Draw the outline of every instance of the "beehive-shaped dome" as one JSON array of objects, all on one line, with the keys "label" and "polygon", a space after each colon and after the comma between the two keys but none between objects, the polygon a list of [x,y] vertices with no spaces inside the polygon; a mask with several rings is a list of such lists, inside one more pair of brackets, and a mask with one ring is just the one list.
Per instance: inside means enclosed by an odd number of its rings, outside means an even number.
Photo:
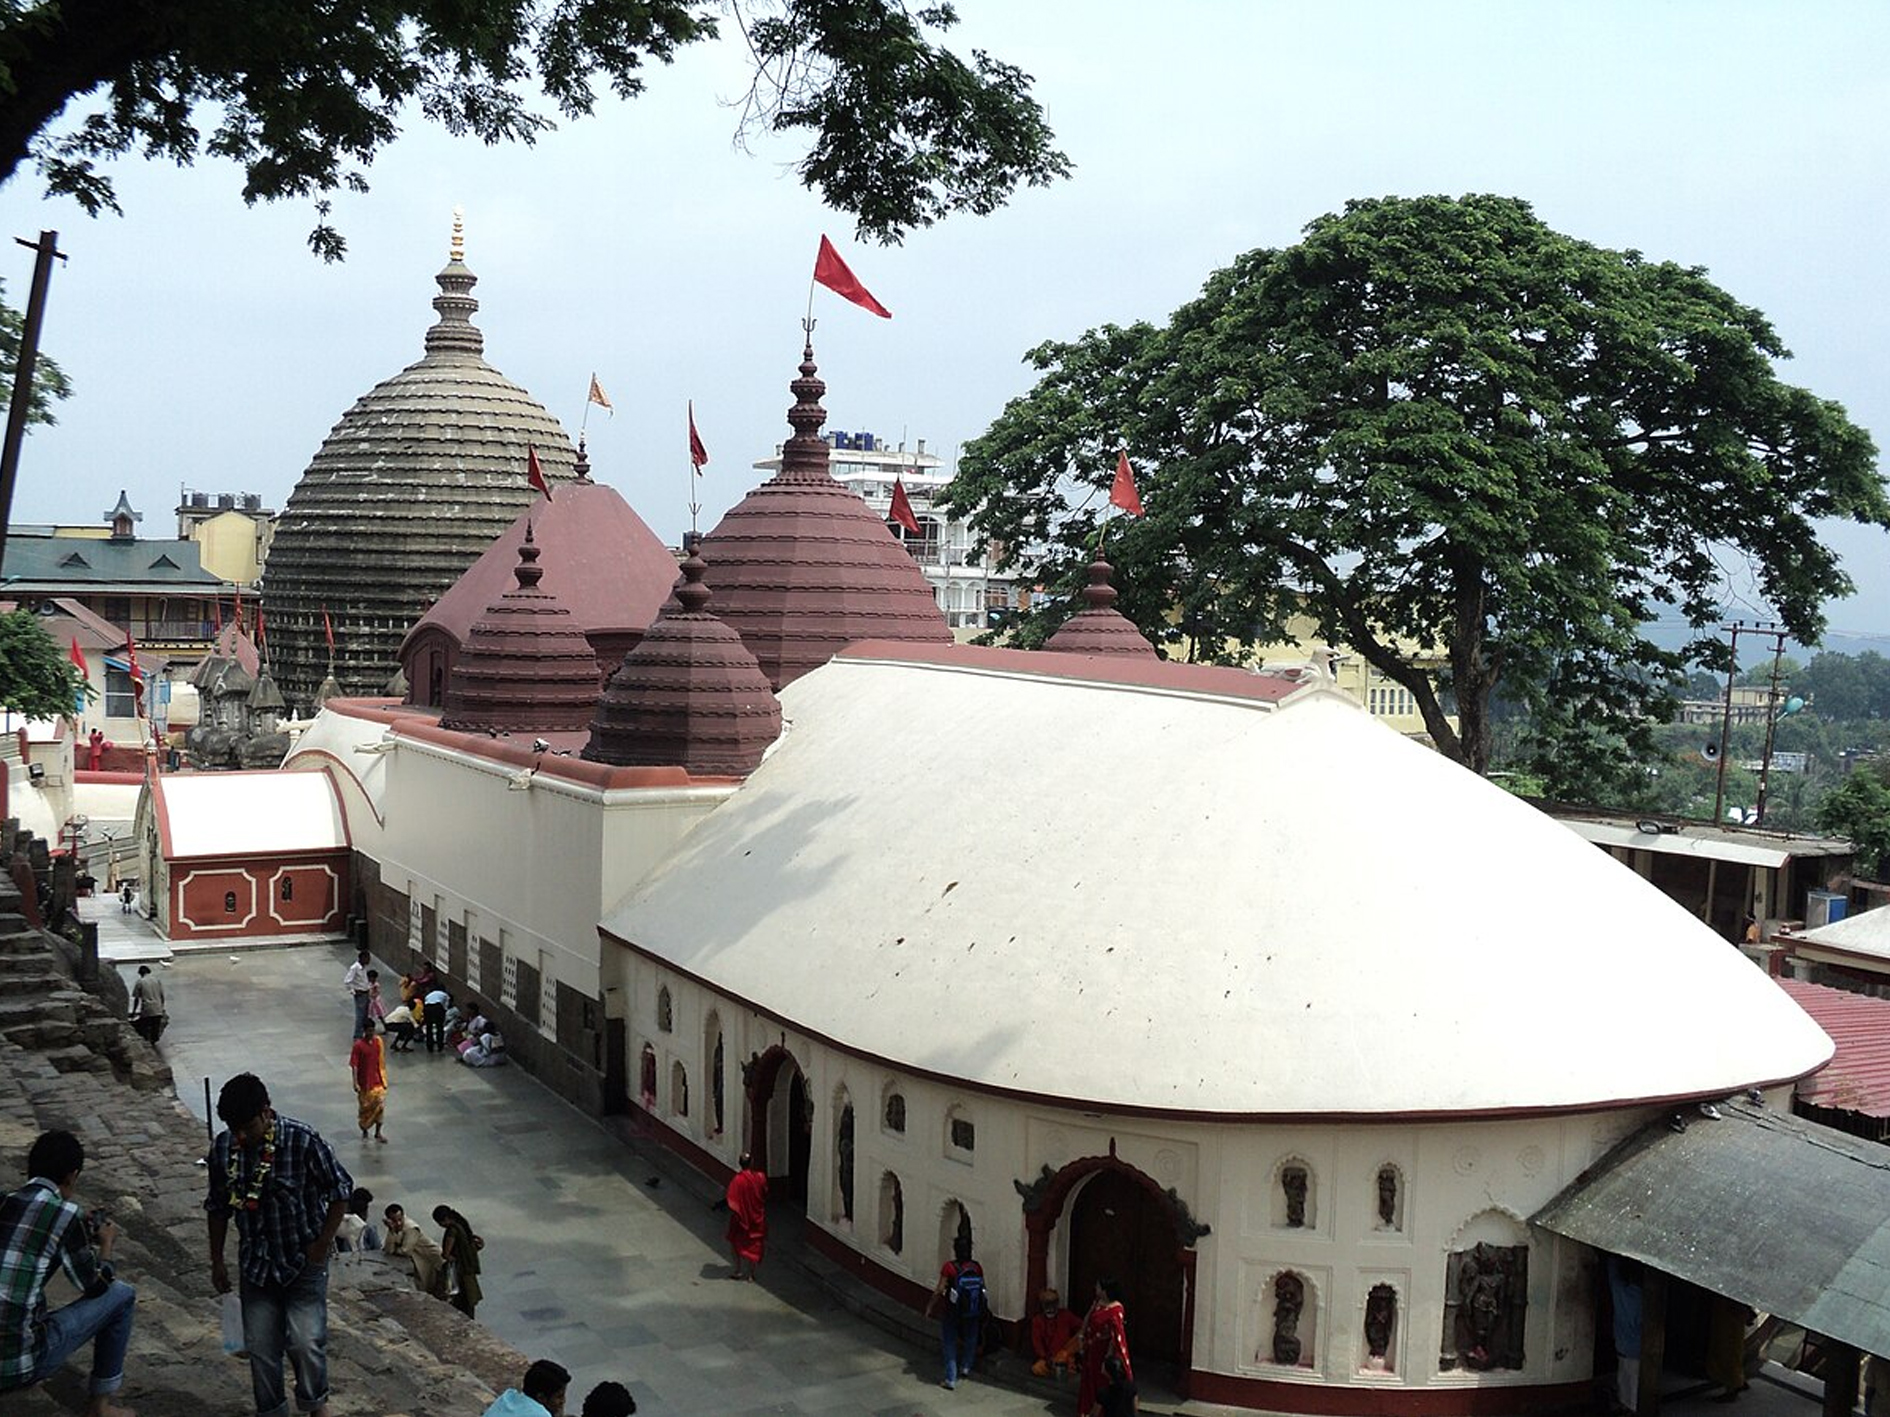
[{"label": "beehive-shaped dome", "polygon": [[478,307],[456,222],[450,260],[438,276],[437,323],[426,333],[424,357],[368,392],[336,424],[286,502],[270,549],[264,587],[273,665],[284,697],[299,707],[311,704],[330,665],[322,612],[329,612],[335,637],[333,673],[346,695],[378,694],[396,667],[398,650],[410,627],[537,495],[526,480],[528,446],[553,484],[572,477],[576,453],[561,425],[539,404],[482,359],[483,337],[470,318]]},{"label": "beehive-shaped dome", "polygon": [[596,657],[574,617],[558,598],[540,587],[539,552],[528,525],[515,570],[516,583],[472,627],[449,681],[441,722],[443,727],[464,731],[519,733],[581,732],[588,726],[600,692]]},{"label": "beehive-shaped dome", "polygon": [[810,341],[791,389],[796,399],[787,417],[794,432],[784,446],[781,469],[728,512],[704,543],[708,585],[714,593],[718,616],[742,637],[775,691],[828,660],[845,645],[863,639],[949,643],[949,627],[916,563],[864,501],[829,475],[829,450],[819,433],[827,415],[820,402],[826,386],[818,377]]},{"label": "beehive-shaped dome", "polygon": [[734,631],[706,609],[712,594],[703,581],[707,567],[698,553],[683,562],[683,582],[674,592],[680,607],[659,617],[609,680],[591,726],[591,737],[582,757],[619,766],[681,766],[695,776],[743,776],[752,771],[781,731],[781,711],[757,660]]},{"label": "beehive-shaped dome", "polygon": [[1159,659],[1154,646],[1128,618],[1113,608],[1118,595],[1111,582],[1113,567],[1099,555],[1088,568],[1088,583],[1082,592],[1084,607],[1068,618],[1044,644],[1046,650],[1063,653],[1124,656],[1149,659]]}]

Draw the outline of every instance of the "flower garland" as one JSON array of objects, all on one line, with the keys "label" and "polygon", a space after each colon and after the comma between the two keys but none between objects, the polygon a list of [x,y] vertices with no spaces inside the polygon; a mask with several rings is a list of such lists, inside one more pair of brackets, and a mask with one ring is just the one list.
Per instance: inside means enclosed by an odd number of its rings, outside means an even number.
[{"label": "flower garland", "polygon": [[[256,1211],[260,1209],[260,1199],[273,1169],[276,1140],[276,1123],[272,1114],[262,1141],[260,1159],[253,1174],[246,1194],[241,1191],[239,1186],[240,1176],[234,1173],[231,1178],[229,1204],[232,1210]],[[234,1172],[236,1158],[233,1150],[232,1160]]]}]

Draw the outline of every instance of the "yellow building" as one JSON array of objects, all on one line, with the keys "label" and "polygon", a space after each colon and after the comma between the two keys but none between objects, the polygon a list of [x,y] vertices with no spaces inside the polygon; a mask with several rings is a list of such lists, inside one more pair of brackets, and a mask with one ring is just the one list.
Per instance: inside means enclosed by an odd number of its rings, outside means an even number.
[{"label": "yellow building", "polygon": [[[1406,735],[1421,736],[1428,732],[1412,692],[1366,662],[1362,655],[1342,645],[1332,645],[1318,633],[1316,622],[1308,615],[1291,616],[1284,635],[1276,641],[1243,646],[1242,662],[1255,670],[1276,673],[1328,671],[1336,687],[1382,722]],[[1423,648],[1413,641],[1397,640],[1396,649],[1403,660],[1420,668],[1434,681],[1447,669],[1448,659],[1442,651]],[[1454,732],[1458,725],[1455,714],[1446,716]]]},{"label": "yellow building", "polygon": [[201,565],[221,579],[247,588],[259,583],[275,527],[274,512],[264,506],[261,496],[251,493],[210,493],[184,488],[177,509],[179,538],[198,542]]}]

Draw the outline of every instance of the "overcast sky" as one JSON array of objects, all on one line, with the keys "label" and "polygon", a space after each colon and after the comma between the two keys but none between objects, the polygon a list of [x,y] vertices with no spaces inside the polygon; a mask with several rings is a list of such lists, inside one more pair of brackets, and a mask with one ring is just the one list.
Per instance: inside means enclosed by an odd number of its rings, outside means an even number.
[{"label": "overcast sky", "polygon": [[[1067,183],[1021,195],[993,218],[956,217],[893,248],[865,246],[793,178],[791,145],[734,151],[732,100],[746,87],[740,52],[729,43],[699,47],[651,75],[650,92],[522,148],[488,149],[415,123],[370,171],[371,193],[336,199],[350,257],[329,267],[306,252],[307,206],[244,208],[237,169],[209,160],[192,171],[129,160],[112,169],[126,216],[91,220],[69,202],[43,202],[30,171],[0,190],[1,235],[57,228],[71,261],[56,272],[43,343],[76,384],[56,426],[29,437],[13,512],[15,521],[97,520],[125,487],[153,535],[171,535],[178,488],[260,492],[279,508],[332,425],[363,392],[420,356],[455,205],[463,206],[488,361],[543,402],[575,435],[593,369],[617,408],[589,419],[593,466],[671,543],[688,523],[684,400],[692,397],[712,461],[703,484],[705,529],[758,479],[748,466],[782,439],[815,245],[825,230],[896,319],[886,323],[822,293],[815,306],[830,426],[918,440],[949,456],[1028,386],[1023,351],[1107,321],[1162,320],[1239,252],[1292,242],[1305,223],[1359,195],[1495,192],[1525,197],[1552,226],[1583,239],[1704,266],[1718,283],[1769,315],[1796,356],[1784,369],[1890,443],[1890,172],[1890,7],[1872,3],[1292,4],[1237,0],[1152,7],[1138,0],[962,0],[954,48],[981,47],[1026,69],[1076,172]],[[1890,535],[1832,527],[1861,594],[1831,607],[1831,648],[1857,649],[1851,634],[1890,633]],[[32,254],[8,243],[0,271],[16,304],[25,296]]]}]

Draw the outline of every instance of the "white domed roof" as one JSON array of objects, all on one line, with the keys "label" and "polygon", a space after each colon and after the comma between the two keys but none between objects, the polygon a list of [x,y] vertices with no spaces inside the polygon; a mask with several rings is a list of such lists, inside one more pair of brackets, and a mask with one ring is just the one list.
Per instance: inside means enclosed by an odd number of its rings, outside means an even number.
[{"label": "white domed roof", "polygon": [[[1283,707],[1238,694],[1258,680],[1227,670],[1221,698],[1200,669],[1169,675],[1180,688],[1063,679],[1062,656],[873,646],[857,646],[781,693],[788,729],[769,760],[603,923],[611,935],[799,1029],[913,1072],[1114,1110],[1315,1117],[1540,1112],[1723,1093],[1805,1075],[1832,1056],[1831,1041],[1753,965],[1669,898],[1535,808],[1379,724],[1333,692],[1308,689]],[[1161,682],[1166,666],[1127,665],[1124,677]]]}]

